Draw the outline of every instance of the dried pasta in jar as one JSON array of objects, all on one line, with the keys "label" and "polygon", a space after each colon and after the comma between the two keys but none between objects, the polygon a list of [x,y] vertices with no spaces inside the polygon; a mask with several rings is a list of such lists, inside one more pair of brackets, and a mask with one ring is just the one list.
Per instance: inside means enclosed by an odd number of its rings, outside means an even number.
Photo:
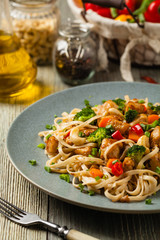
[{"label": "dried pasta in jar", "polygon": [[20,40],[21,44],[27,51],[33,59],[38,65],[47,65],[52,63],[52,50],[58,34],[59,18],[59,13],[58,9],[55,5],[55,1],[51,0],[52,1],[45,1],[41,2],[41,1],[30,3],[26,1],[20,1],[22,2],[14,1],[11,2],[12,6],[13,29],[16,34]]}]

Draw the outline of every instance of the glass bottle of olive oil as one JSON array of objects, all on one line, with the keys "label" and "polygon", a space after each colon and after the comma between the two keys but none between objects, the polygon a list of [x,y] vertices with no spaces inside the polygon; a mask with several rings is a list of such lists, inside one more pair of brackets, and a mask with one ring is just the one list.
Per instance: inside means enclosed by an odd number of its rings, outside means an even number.
[{"label": "glass bottle of olive oil", "polygon": [[9,4],[8,0],[0,0],[0,97],[4,97],[15,96],[19,94],[32,83],[36,80],[37,68],[35,64],[30,57],[24,48],[21,47],[18,39],[12,31],[10,14],[9,9]]}]

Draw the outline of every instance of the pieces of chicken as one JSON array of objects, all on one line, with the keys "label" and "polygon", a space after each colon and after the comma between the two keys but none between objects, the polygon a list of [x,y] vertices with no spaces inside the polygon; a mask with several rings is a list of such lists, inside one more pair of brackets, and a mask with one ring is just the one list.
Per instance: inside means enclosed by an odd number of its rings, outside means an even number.
[{"label": "pieces of chicken", "polygon": [[97,112],[98,115],[107,115],[108,114],[108,110],[111,108],[113,108],[118,109],[118,105],[111,100],[109,100],[104,103],[105,104],[100,105],[100,106]]},{"label": "pieces of chicken", "polygon": [[160,126],[156,126],[154,130],[151,132],[150,139],[150,143],[152,148],[154,148],[156,146],[160,148]]},{"label": "pieces of chicken", "polygon": [[138,124],[142,123],[147,124],[148,123],[148,119],[147,115],[142,113],[142,114],[139,115],[134,121],[130,123],[130,126],[135,126],[133,125],[140,123]]},{"label": "pieces of chicken", "polygon": [[84,136],[88,136],[97,129],[93,128],[84,128],[80,130],[82,132],[86,135]]},{"label": "pieces of chicken", "polygon": [[135,165],[134,159],[133,161],[130,157],[125,157],[125,158],[122,164],[123,168],[124,171],[128,171],[133,169]]},{"label": "pieces of chicken", "polygon": [[126,106],[125,111],[126,111],[130,110],[128,109],[135,110],[139,113],[144,113],[146,110],[145,106],[142,104],[136,102],[130,101],[129,101]]},{"label": "pieces of chicken", "polygon": [[[109,138],[106,138],[102,140],[102,143],[100,149],[100,158],[105,159],[105,156],[104,156],[106,148],[110,146],[112,144],[116,142],[117,140]],[[120,158],[121,153],[120,155],[120,153],[123,146],[123,143],[118,143],[120,144],[117,144],[114,146],[113,147],[109,153],[108,153],[107,157],[108,159],[111,158]]]},{"label": "pieces of chicken", "polygon": [[88,147],[79,148],[74,151],[76,155],[77,154],[80,155],[78,154],[85,156],[87,156],[91,154],[92,147],[90,146],[86,146]]},{"label": "pieces of chicken", "polygon": [[160,152],[158,152],[155,156],[151,158],[147,166],[147,167],[153,171],[155,171],[157,167],[160,167]]},{"label": "pieces of chicken", "polygon": [[124,135],[127,134],[129,130],[130,125],[128,123],[117,120],[117,118],[110,118],[107,124],[111,124],[112,126],[115,130],[119,130],[123,136]]},{"label": "pieces of chicken", "polygon": [[47,153],[52,155],[57,153],[58,151],[58,142],[54,136],[53,136],[49,137],[49,138],[46,143],[46,147]]}]

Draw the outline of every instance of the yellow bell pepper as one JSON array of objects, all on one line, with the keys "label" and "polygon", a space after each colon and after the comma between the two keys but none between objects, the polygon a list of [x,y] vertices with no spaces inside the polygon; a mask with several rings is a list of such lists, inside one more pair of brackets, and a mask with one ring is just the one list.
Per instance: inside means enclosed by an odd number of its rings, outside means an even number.
[{"label": "yellow bell pepper", "polygon": [[122,21],[124,22],[129,20],[133,20],[133,17],[130,15],[122,14],[120,15],[113,20]]}]

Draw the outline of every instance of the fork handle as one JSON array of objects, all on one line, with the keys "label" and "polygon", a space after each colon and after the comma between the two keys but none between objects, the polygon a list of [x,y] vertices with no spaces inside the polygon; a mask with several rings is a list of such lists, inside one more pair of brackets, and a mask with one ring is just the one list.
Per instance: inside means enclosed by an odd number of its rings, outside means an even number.
[{"label": "fork handle", "polygon": [[55,233],[59,236],[65,238],[63,239],[72,240],[100,240],[98,239],[93,237],[78,231],[73,229],[70,229],[70,230],[65,226],[62,227],[56,224],[40,219],[40,221],[39,222],[45,226],[49,230]]},{"label": "fork handle", "polygon": [[98,239],[93,237],[78,231],[73,229],[69,230],[69,231],[66,237],[67,240],[100,240]]}]

